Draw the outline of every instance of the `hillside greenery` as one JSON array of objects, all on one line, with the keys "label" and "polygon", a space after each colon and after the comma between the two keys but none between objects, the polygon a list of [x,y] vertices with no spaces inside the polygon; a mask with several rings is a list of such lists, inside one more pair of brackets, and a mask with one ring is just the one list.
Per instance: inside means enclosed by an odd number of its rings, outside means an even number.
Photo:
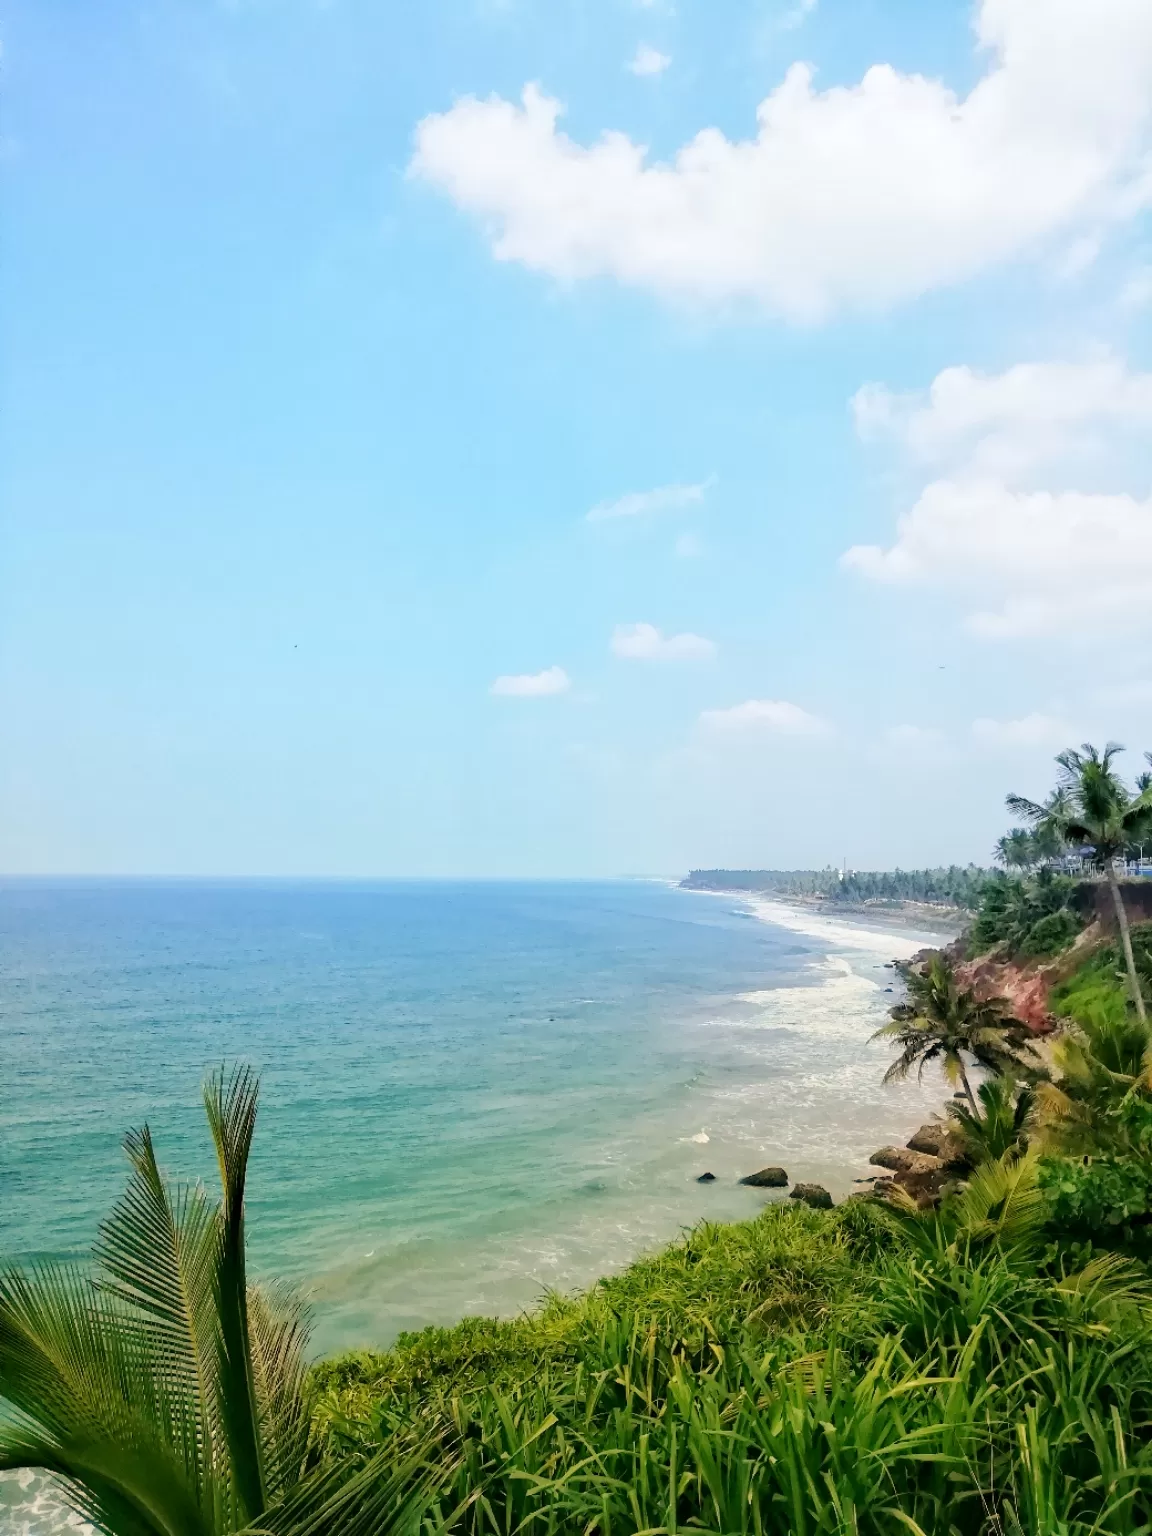
[{"label": "hillside greenery", "polygon": [[932,869],[883,871],[840,871],[836,869],[780,871],[766,870],[692,870],[683,884],[687,888],[759,892],[795,898],[814,898],[851,905],[913,902],[946,906],[968,911],[975,909],[990,871],[973,866],[952,866]]},{"label": "hillside greenery", "polygon": [[1045,869],[1027,876],[995,872],[984,883],[974,919],[966,934],[967,953],[982,954],[1001,947],[1008,957],[1026,960],[1050,958],[1068,947],[1085,925],[1075,898],[1078,881]]}]

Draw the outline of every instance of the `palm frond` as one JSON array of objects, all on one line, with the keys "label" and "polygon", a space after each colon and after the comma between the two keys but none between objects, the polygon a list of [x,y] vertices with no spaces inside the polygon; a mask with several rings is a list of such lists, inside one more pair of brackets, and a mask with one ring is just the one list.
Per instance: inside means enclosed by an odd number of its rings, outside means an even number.
[{"label": "palm frond", "polygon": [[986,1163],[975,1171],[956,1203],[955,1213],[960,1229],[974,1240],[995,1240],[1003,1244],[1025,1246],[1037,1240],[1042,1230],[1046,1211],[1043,1196],[1038,1183],[1038,1159],[1034,1153]]},{"label": "palm frond", "polygon": [[209,1076],[204,1089],[204,1105],[218,1156],[223,1195],[222,1219],[214,1273],[214,1294],[219,1327],[217,1361],[222,1428],[227,1441],[231,1471],[242,1524],[258,1519],[268,1500],[263,1454],[263,1442],[251,1354],[245,1260],[244,1203],[247,1163],[255,1127],[259,1085],[249,1068],[243,1066],[226,1079],[222,1070]]},{"label": "palm frond", "polygon": [[1043,822],[1049,814],[1045,806],[1028,798],[1014,794],[1009,794],[1006,798],[1006,807],[1011,814],[1022,820],[1036,824]]},{"label": "palm frond", "polygon": [[269,1497],[280,1497],[301,1477],[306,1457],[310,1428],[306,1352],[311,1327],[307,1309],[289,1288],[275,1283],[249,1288],[248,1311],[254,1379],[261,1410],[261,1428]]},{"label": "palm frond", "polygon": [[220,1242],[220,1212],[198,1187],[178,1189],[173,1200],[160,1174],[148,1126],[124,1140],[133,1171],[124,1195],[101,1228],[94,1255],[110,1277],[103,1285],[141,1316],[159,1367],[186,1387],[194,1415],[201,1476],[209,1479],[217,1465],[218,1423],[216,1381],[217,1342],[214,1303],[214,1268]]},{"label": "palm frond", "polygon": [[85,1517],[109,1529],[161,1536],[208,1536],[215,1524],[194,1472],[195,1428],[181,1384],[163,1376],[150,1352],[148,1336],[115,1298],[97,1292],[86,1275],[69,1266],[43,1265],[28,1273],[10,1269],[0,1277],[0,1395],[17,1410],[17,1422],[0,1433],[0,1459],[8,1466],[36,1466],[62,1477],[68,1499]]}]

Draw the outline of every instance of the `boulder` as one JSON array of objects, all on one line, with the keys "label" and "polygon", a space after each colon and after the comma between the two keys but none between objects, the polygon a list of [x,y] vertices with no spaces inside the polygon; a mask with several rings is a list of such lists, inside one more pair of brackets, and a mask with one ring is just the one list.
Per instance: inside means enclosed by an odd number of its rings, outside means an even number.
[{"label": "boulder", "polygon": [[942,1168],[943,1164],[940,1158],[905,1148],[890,1146],[880,1149],[869,1158],[869,1164],[886,1169],[898,1174],[919,1174],[933,1172]]},{"label": "boulder", "polygon": [[789,1181],[786,1171],[780,1167],[768,1167],[739,1180],[740,1184],[749,1186],[767,1188],[779,1188],[786,1187]]},{"label": "boulder", "polygon": [[790,1191],[789,1198],[800,1200],[811,1207],[819,1209],[827,1209],[832,1208],[833,1203],[831,1195],[824,1187],[817,1184],[799,1182]]},{"label": "boulder", "polygon": [[708,1183],[715,1182],[716,1177],[711,1171],[707,1171],[697,1177],[696,1183]]},{"label": "boulder", "polygon": [[906,1145],[909,1150],[939,1158],[945,1164],[963,1165],[966,1161],[965,1147],[962,1139],[951,1126],[941,1122],[935,1122],[922,1126],[910,1139]]},{"label": "boulder", "polygon": [[947,1137],[947,1131],[941,1122],[933,1122],[921,1126],[906,1144],[907,1148],[913,1151],[934,1156],[940,1156],[940,1145]]}]

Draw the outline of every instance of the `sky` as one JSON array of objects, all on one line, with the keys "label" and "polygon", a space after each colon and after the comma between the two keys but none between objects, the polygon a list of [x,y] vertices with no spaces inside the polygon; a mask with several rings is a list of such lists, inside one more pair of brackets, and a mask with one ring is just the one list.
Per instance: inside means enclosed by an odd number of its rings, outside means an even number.
[{"label": "sky", "polygon": [[990,860],[1007,791],[1043,795],[1062,746],[1118,738],[1134,773],[1152,739],[1152,7],[1141,0],[593,0],[8,0],[2,32],[0,343],[0,869],[10,873],[507,877],[678,874],[691,867],[890,867]]}]

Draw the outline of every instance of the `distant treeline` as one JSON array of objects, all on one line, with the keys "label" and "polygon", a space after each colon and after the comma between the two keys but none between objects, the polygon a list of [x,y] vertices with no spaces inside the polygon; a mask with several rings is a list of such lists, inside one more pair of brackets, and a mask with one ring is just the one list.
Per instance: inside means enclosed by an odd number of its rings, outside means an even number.
[{"label": "distant treeline", "polygon": [[970,910],[977,907],[990,872],[973,865],[902,871],[850,871],[844,874],[832,867],[821,870],[693,870],[682,884],[688,888],[769,892],[792,897],[807,897],[852,904],[871,902],[917,902],[947,905]]}]

